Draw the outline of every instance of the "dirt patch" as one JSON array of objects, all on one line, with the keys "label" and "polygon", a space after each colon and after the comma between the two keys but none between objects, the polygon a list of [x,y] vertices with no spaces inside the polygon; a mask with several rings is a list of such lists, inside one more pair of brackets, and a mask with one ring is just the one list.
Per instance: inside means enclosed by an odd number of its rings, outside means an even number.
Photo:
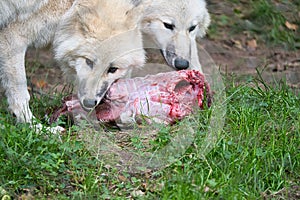
[{"label": "dirt patch", "polygon": [[64,76],[59,66],[55,60],[52,51],[49,49],[41,49],[37,50],[37,49],[30,48],[26,54],[26,69],[28,84],[29,89],[37,91],[42,93],[45,92],[58,92],[62,91],[66,83]]},{"label": "dirt patch", "polygon": [[273,199],[282,200],[286,199],[293,200],[299,200],[300,198],[300,186],[296,185],[292,185],[289,189],[284,188],[277,192],[268,192],[262,195],[265,200]]},{"label": "dirt patch", "polygon": [[[258,49],[254,50],[247,50],[245,43],[240,43],[243,45],[237,48],[234,43],[232,38],[219,41],[213,40],[200,40],[203,47],[209,54],[220,68],[223,73],[230,74],[235,74],[240,77],[255,76],[257,75],[257,70],[261,71],[263,77],[265,81],[270,83],[281,80],[286,80],[289,85],[296,88],[300,88],[300,52],[296,51],[288,51],[281,49],[271,49],[265,46],[261,45]],[[246,36],[242,39],[246,41]]]},{"label": "dirt patch", "polygon": [[[252,10],[251,6],[248,1],[243,1],[236,3],[225,1],[208,0],[208,7],[209,11],[212,15],[212,24],[208,38],[198,41],[210,55],[223,72],[230,74],[236,74],[242,77],[255,76],[257,73],[257,69],[261,72],[263,77],[266,82],[272,82],[282,80],[286,80],[289,85],[296,88],[300,87],[300,50],[289,50],[283,45],[271,45],[261,36],[249,31],[246,27],[254,24],[248,20],[245,16],[249,15],[249,10]],[[300,12],[295,10],[295,5],[291,2],[281,3],[277,1],[270,1],[278,10],[282,11],[289,21],[297,17],[294,15],[299,15],[298,20],[300,17]],[[298,38],[299,36],[299,30],[295,33]],[[284,27],[282,27],[282,31],[284,31]]]}]

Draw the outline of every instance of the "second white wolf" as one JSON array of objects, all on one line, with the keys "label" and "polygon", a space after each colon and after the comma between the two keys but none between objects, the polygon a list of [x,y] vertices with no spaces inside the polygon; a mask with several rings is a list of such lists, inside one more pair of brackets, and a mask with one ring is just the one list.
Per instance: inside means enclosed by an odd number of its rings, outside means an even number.
[{"label": "second white wolf", "polygon": [[148,4],[145,8],[141,24],[141,28],[144,36],[144,48],[156,48],[160,49],[168,65],[180,70],[183,69],[197,69],[202,71],[201,65],[199,61],[197,47],[196,37],[203,37],[210,23],[210,16],[206,7],[206,4],[204,0],[144,0],[143,2]]}]

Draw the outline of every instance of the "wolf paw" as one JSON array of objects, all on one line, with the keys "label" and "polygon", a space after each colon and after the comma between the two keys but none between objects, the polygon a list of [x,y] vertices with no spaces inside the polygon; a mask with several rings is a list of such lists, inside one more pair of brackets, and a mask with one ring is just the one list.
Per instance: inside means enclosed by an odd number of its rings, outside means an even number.
[{"label": "wolf paw", "polygon": [[53,134],[59,134],[65,131],[65,128],[61,127],[62,126],[57,126],[51,127],[44,125],[40,123],[34,118],[32,121],[32,123],[30,125],[31,128],[35,130],[35,131],[39,133],[46,132]]},{"label": "wolf paw", "polygon": [[53,134],[59,134],[65,131],[65,128],[59,126],[51,127],[46,126],[39,123],[37,124],[31,125],[31,129],[32,128],[36,129],[37,132],[45,132],[43,131],[49,132]]}]

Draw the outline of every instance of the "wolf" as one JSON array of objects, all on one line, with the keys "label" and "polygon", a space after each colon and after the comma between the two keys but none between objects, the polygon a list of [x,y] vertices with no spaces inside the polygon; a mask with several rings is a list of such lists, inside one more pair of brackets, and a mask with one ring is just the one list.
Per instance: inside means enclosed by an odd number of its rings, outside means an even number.
[{"label": "wolf", "polygon": [[59,63],[63,72],[72,77],[78,83],[78,95],[83,108],[87,110],[92,110],[101,100],[112,83],[116,80],[124,76],[133,68],[138,67],[143,65],[145,61],[145,54],[143,49],[142,36],[138,26],[143,7],[138,3],[127,0],[23,0],[0,0],[0,79],[6,95],[10,110],[14,113],[18,122],[32,123],[35,119],[29,106],[30,95],[27,89],[27,84],[24,61],[27,48],[31,46],[38,48],[44,47],[50,44],[53,47],[55,58]]},{"label": "wolf", "polygon": [[148,4],[144,11],[140,26],[144,39],[144,48],[159,48],[168,65],[178,70],[187,69],[197,69],[202,72],[202,68],[198,56],[196,37],[203,37],[210,23],[210,16],[206,7],[206,2],[203,0],[144,0],[144,4],[146,1]]}]

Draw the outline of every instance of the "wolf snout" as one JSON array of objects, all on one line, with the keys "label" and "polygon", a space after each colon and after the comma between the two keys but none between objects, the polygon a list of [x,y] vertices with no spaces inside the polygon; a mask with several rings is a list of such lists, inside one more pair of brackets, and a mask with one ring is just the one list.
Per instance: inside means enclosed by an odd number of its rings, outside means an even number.
[{"label": "wolf snout", "polygon": [[184,70],[189,68],[190,64],[188,60],[180,58],[176,58],[174,62],[175,68],[179,70]]},{"label": "wolf snout", "polygon": [[96,99],[95,99],[83,99],[82,104],[82,106],[86,109],[90,110],[96,107],[94,106],[97,106],[98,102]]}]

